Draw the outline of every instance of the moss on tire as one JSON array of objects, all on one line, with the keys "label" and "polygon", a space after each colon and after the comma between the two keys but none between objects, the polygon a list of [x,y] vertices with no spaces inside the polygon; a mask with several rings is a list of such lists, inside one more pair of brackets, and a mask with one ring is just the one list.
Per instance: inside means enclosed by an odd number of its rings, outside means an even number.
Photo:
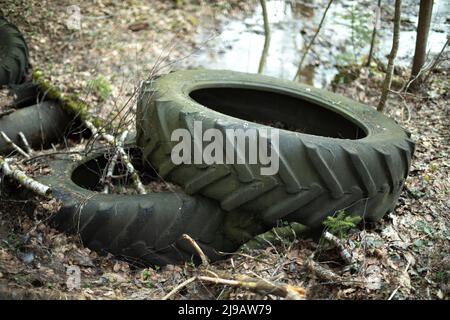
[{"label": "moss on tire", "polygon": [[[342,209],[370,220],[377,220],[394,208],[408,173],[414,145],[406,131],[390,119],[371,108],[334,93],[291,82],[261,75],[215,70],[188,70],[169,74],[143,85],[138,105],[137,137],[138,145],[143,148],[144,158],[153,164],[162,176],[185,187],[188,194],[200,194],[220,202],[222,208],[226,210],[242,209],[259,214],[261,218],[270,223],[280,219],[299,222],[311,227],[319,227],[324,218]],[[190,164],[174,165],[171,160],[171,151],[176,142],[171,142],[171,133],[178,128],[185,128],[192,133],[193,121],[202,121],[203,129],[216,128],[222,131],[231,128],[261,128],[265,125],[254,122],[279,121],[302,132],[280,130],[279,142],[280,152],[280,165],[278,173],[272,176],[264,176],[260,174],[261,165],[231,164],[198,165]]]}]

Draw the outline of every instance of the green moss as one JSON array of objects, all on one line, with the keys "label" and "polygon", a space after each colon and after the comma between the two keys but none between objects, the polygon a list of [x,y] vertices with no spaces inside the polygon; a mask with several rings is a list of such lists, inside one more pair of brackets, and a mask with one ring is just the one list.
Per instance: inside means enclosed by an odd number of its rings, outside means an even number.
[{"label": "green moss", "polygon": [[32,75],[32,79],[35,84],[38,85],[41,91],[45,93],[47,97],[60,103],[61,107],[69,113],[75,117],[77,117],[83,121],[88,120],[92,121],[96,126],[102,126],[102,121],[97,118],[93,118],[89,113],[89,106],[85,103],[75,94],[71,94],[67,95],[63,94],[59,88],[55,86],[48,80],[50,78],[45,75],[43,71],[39,70],[33,70]]},{"label": "green moss", "polygon": [[92,89],[95,94],[102,100],[106,100],[108,96],[109,96],[111,92],[111,88],[110,84],[108,80],[102,76],[98,76],[98,77],[88,82],[88,88]]},{"label": "green moss", "polygon": [[293,222],[286,225],[286,226],[274,228],[262,234],[258,235],[243,245],[240,250],[244,251],[260,249],[264,248],[269,246],[269,244],[275,245],[279,245],[283,243],[292,243],[296,238],[307,237],[310,233],[310,229],[299,223]]}]

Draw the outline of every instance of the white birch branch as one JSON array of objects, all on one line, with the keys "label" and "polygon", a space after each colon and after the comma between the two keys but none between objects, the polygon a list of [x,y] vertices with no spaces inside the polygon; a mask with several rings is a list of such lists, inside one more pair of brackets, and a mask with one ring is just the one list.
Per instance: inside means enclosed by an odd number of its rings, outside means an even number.
[{"label": "white birch branch", "polygon": [[30,158],[30,155],[21,148],[14,143],[5,133],[4,131],[0,131],[0,134],[5,141],[15,150],[26,158]]},{"label": "white birch branch", "polygon": [[29,177],[22,171],[18,169],[11,167],[8,163],[8,159],[4,159],[4,158],[0,156],[0,167],[5,176],[9,177],[16,181],[26,188],[38,194],[46,197],[50,196],[52,191],[50,187],[43,184]]},{"label": "white birch branch", "polygon": [[[119,153],[122,162],[126,167],[131,177],[133,184],[137,191],[141,194],[145,194],[147,193],[141,181],[137,172],[131,162],[128,156],[123,147],[117,145],[117,152]],[[97,135],[105,140],[112,145],[116,145],[116,138],[113,136],[102,131],[104,130],[99,131],[91,121],[85,120],[84,122],[87,128],[91,130],[93,137]]]}]

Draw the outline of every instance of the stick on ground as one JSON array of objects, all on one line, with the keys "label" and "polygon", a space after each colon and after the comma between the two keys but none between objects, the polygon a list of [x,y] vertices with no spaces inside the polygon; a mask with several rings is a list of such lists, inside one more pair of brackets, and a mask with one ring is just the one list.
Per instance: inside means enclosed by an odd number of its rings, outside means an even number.
[{"label": "stick on ground", "polygon": [[51,188],[29,177],[22,171],[18,169],[13,168],[9,165],[8,160],[0,156],[0,167],[4,174],[4,175],[9,177],[16,181],[26,188],[40,195],[47,197],[51,195]]},{"label": "stick on ground", "polygon": [[0,134],[5,141],[15,150],[23,156],[28,159],[29,157],[30,159],[30,155],[21,148],[14,143],[5,133],[4,131],[0,131]]},{"label": "stick on ground", "polygon": [[327,231],[324,234],[324,238],[334,244],[339,250],[341,258],[348,264],[352,265],[354,264],[354,260],[352,256],[348,250],[345,247],[340,239],[334,235]]},{"label": "stick on ground", "polygon": [[22,142],[24,147],[25,147],[26,151],[30,157],[33,153],[33,151],[28,142],[28,141],[22,131],[21,130],[18,134]]},{"label": "stick on ground", "polygon": [[195,241],[194,239],[187,234],[183,234],[181,238],[189,242],[201,259],[202,263],[203,266],[205,267],[209,266],[209,260],[200,247]]}]

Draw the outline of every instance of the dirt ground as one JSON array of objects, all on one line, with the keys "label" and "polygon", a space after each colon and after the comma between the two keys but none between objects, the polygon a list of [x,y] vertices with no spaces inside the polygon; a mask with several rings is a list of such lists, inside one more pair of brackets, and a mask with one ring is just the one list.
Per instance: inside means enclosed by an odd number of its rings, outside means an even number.
[{"label": "dirt ground", "polygon": [[[50,215],[55,213],[57,203],[37,197],[26,200],[17,199],[9,189],[1,188],[0,213],[0,297],[67,299],[160,299],[185,280],[213,272],[262,278],[304,289],[306,299],[448,299],[450,274],[450,169],[448,68],[444,64],[431,75],[428,90],[419,94],[392,93],[389,98],[386,113],[411,132],[413,140],[417,143],[410,174],[395,210],[381,221],[352,230],[344,243],[350,248],[357,263],[351,268],[343,262],[336,249],[323,247],[310,240],[293,240],[250,252],[238,252],[229,259],[215,263],[206,270],[189,262],[184,265],[146,268],[130,264],[110,256],[100,256],[83,246],[77,236],[68,236],[53,229],[46,223]],[[41,69],[52,76],[52,81],[66,93],[77,93],[91,105],[93,113],[105,118],[118,112],[140,80],[149,74],[166,72],[181,59],[188,59],[198,46],[193,39],[201,12],[194,0],[179,8],[171,1],[152,1],[134,0],[132,6],[120,1],[95,1],[95,5],[80,4],[83,17],[80,31],[69,31],[66,26],[68,1],[0,1],[1,11],[26,34],[33,67]],[[264,295],[224,285],[216,285],[196,279],[170,297],[178,299],[277,299],[272,293]],[[363,68],[355,81],[335,87],[336,92],[373,106],[377,105],[383,74],[372,68]],[[213,1],[215,18],[220,19],[247,9],[242,1],[219,1]],[[67,281],[67,271],[72,265],[81,269],[81,288],[72,288]],[[319,264],[332,271],[334,278],[328,278],[311,268],[309,260],[313,252]],[[397,78],[408,79],[405,71],[399,69]]]}]

